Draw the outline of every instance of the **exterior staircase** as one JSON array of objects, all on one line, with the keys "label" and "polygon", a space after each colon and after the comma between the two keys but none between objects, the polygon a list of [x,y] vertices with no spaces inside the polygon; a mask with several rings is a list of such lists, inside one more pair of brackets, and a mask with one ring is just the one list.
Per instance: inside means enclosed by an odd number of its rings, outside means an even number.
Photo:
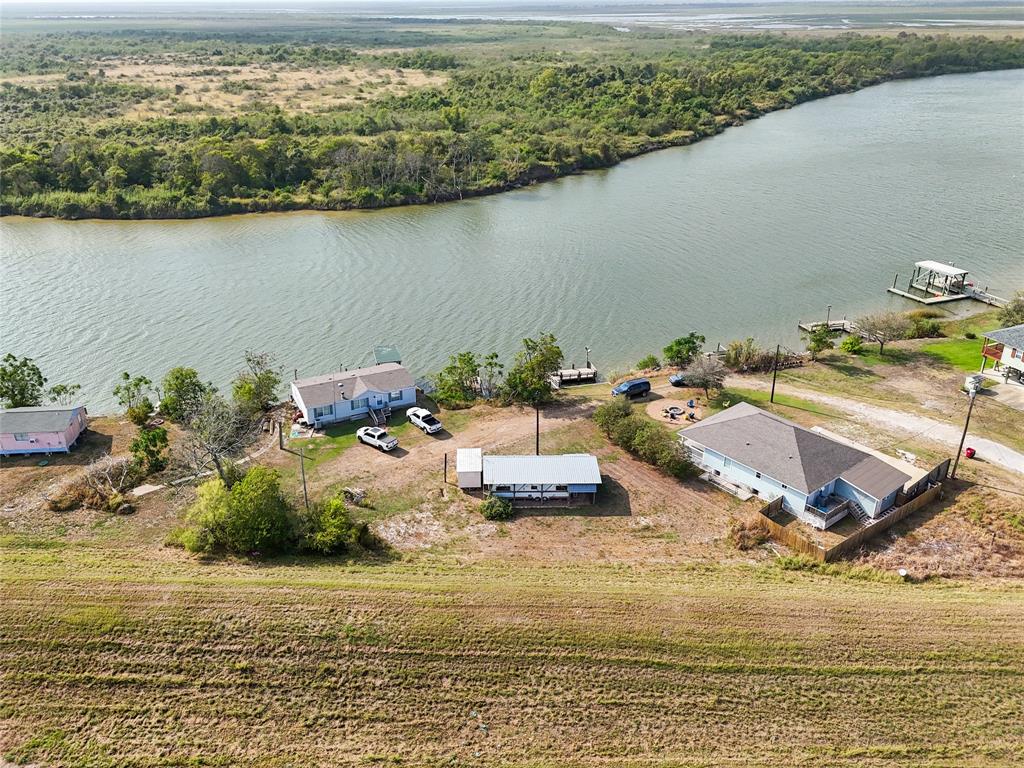
[{"label": "exterior staircase", "polygon": [[859,503],[851,499],[848,502],[848,508],[850,512],[859,523],[863,526],[869,525],[874,521]]},{"label": "exterior staircase", "polygon": [[384,407],[377,409],[370,408],[369,414],[374,426],[381,427],[387,427],[387,420],[391,413],[391,410],[389,406],[384,406]]}]

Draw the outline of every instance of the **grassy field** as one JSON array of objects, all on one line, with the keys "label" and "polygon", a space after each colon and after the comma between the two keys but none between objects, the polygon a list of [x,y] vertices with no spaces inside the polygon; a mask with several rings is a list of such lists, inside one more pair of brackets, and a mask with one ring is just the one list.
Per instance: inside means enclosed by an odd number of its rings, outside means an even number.
[{"label": "grassy field", "polygon": [[997,586],[879,582],[762,566],[648,568],[485,563],[469,567],[432,560],[373,564],[290,561],[267,564],[192,561],[175,551],[131,546],[117,540],[73,543],[8,537],[1,542],[6,594],[0,612],[4,696],[0,716],[0,746],[8,762],[59,766],[250,765],[833,765],[1016,765],[1024,755],[1024,587],[1012,581]]}]

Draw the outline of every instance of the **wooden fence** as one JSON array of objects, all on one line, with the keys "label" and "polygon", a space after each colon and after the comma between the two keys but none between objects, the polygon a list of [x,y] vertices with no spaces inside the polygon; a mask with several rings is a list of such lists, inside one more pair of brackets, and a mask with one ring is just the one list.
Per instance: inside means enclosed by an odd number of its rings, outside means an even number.
[{"label": "wooden fence", "polygon": [[942,482],[946,477],[951,461],[947,459],[938,465],[910,489],[911,493],[897,497],[901,504],[876,521],[862,528],[830,548],[826,548],[809,539],[802,531],[803,524],[787,525],[780,524],[776,518],[790,515],[782,510],[782,497],[777,498],[760,510],[759,521],[767,530],[772,539],[821,562],[831,562],[857,549],[866,542],[922,508],[941,495],[943,489]]}]

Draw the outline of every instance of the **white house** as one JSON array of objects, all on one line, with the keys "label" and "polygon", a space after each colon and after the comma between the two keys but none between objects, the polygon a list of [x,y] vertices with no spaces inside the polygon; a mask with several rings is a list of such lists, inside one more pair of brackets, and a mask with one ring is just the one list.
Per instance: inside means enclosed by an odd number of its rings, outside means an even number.
[{"label": "white house", "polygon": [[782,497],[784,509],[814,527],[824,530],[850,513],[864,521],[879,517],[890,508],[911,477],[875,456],[812,431],[746,403],[740,403],[679,432],[680,439],[694,463],[706,471],[708,479],[735,491],[741,491],[770,500]]},{"label": "white house", "polygon": [[503,455],[483,456],[481,449],[459,449],[457,453],[456,470],[459,487],[465,489],[483,489],[486,493],[518,501],[595,501],[597,490],[602,481],[596,457],[588,454],[538,455]]},{"label": "white house", "polygon": [[301,412],[306,423],[319,427],[328,424],[370,416],[376,422],[386,416],[394,408],[414,406],[416,402],[416,384],[410,373],[401,364],[389,363],[291,381],[292,399]]},{"label": "white house", "polygon": [[982,371],[984,371],[985,361],[989,359],[994,361],[993,370],[1002,371],[1006,377],[1012,375],[1019,380],[1024,379],[1024,324],[1001,329],[984,333],[985,342],[982,353]]}]

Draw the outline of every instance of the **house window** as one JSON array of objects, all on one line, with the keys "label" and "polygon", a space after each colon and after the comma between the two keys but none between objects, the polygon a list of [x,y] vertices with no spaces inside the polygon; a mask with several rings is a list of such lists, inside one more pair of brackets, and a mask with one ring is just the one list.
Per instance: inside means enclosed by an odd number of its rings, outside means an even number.
[{"label": "house window", "polygon": [[400,401],[403,397],[403,393],[400,391],[393,391],[389,393],[389,401],[391,402]]},{"label": "house window", "polygon": [[351,406],[351,410],[357,410],[369,407],[369,398],[361,398],[361,399],[353,400]]},{"label": "house window", "polygon": [[319,419],[325,416],[333,415],[334,411],[333,404],[319,407],[314,407],[313,411],[313,415],[314,419]]},{"label": "house window", "polygon": [[496,485],[495,487],[494,485],[494,490],[498,492],[503,491],[510,491],[511,487],[508,485]]},{"label": "house window", "polygon": [[762,476],[760,472],[755,472],[756,478],[760,479]]},{"label": "house window", "polygon": [[781,487],[784,489],[788,489],[788,486],[784,484],[783,483]]},{"label": "house window", "polygon": [[29,435],[25,433],[14,433],[14,440],[18,442],[28,442],[30,439]]},{"label": "house window", "polygon": [[563,491],[563,492],[568,490],[568,487],[565,485],[556,485],[555,487],[555,491]]}]

